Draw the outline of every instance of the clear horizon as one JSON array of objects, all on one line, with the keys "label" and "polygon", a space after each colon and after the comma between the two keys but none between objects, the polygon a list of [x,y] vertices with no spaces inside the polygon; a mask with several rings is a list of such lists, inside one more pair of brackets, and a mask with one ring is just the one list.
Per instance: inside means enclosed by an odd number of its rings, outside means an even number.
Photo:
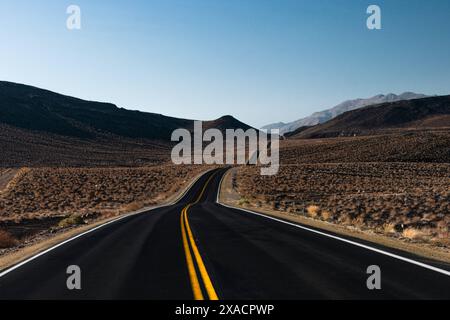
[{"label": "clear horizon", "polygon": [[[20,1],[0,4],[1,35],[7,45],[0,51],[1,80],[21,83],[88,100],[110,102],[127,109],[158,113],[174,117],[207,120],[229,114],[257,128],[275,122],[290,122],[336,105],[345,100],[391,93],[400,94],[406,91],[431,95],[449,95],[450,81],[450,5],[448,1],[435,0],[429,3],[402,0],[396,1],[271,1],[217,1],[133,1],[119,4],[101,0],[95,2],[83,0],[70,2],[51,0],[43,4]],[[72,4],[79,5],[82,13],[82,29],[70,31],[66,27],[66,8]],[[382,30],[366,29],[367,7],[375,3],[382,9]]]}]

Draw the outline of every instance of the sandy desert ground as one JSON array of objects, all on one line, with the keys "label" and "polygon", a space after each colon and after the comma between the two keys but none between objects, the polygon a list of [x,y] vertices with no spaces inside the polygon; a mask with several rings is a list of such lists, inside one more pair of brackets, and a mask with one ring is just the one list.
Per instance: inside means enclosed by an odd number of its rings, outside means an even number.
[{"label": "sandy desert ground", "polygon": [[405,132],[388,135],[346,138],[299,140],[284,140],[281,146],[281,165],[279,174],[274,176],[260,176],[258,167],[244,166],[239,168],[233,182],[241,198],[240,203],[258,208],[263,207],[310,217],[334,223],[387,234],[400,238],[426,242],[448,247],[450,243],[449,231],[450,227],[450,134],[446,132]]},{"label": "sandy desert ground", "polygon": [[17,169],[0,169],[0,176],[4,182],[0,194],[0,248],[7,248],[30,239],[41,233],[56,232],[60,229],[69,228],[74,226],[93,222],[115,216],[119,214],[162,203],[185,188],[197,175],[206,170],[207,166],[189,166],[159,165],[150,167],[126,168],[26,168]]}]

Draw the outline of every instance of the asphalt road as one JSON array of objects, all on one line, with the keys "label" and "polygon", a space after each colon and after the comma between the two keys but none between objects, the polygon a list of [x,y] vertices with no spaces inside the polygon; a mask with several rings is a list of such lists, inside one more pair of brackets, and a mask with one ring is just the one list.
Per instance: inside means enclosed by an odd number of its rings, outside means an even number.
[{"label": "asphalt road", "polygon": [[[203,175],[177,204],[128,217],[102,227],[70,241],[9,272],[0,272],[0,299],[256,299],[450,299],[450,276],[444,273],[450,268],[411,255],[349,238],[335,238],[328,232],[324,235],[307,229],[243,211],[225,207],[216,203],[218,188],[224,169]],[[67,277],[66,270],[69,265],[78,265],[81,269],[81,290],[68,290],[66,284]],[[378,265],[381,271],[381,290],[368,290],[366,283],[369,276],[366,272],[369,265]],[[355,241],[370,248],[359,246],[344,240]],[[413,259],[405,262],[398,258]],[[381,253],[373,250],[386,250]]]}]

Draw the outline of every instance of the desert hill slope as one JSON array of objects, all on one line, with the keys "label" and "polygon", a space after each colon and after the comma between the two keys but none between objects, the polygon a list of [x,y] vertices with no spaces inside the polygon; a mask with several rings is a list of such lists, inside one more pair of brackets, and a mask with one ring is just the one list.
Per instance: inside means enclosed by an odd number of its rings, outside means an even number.
[{"label": "desert hill slope", "polygon": [[[108,103],[87,101],[30,86],[15,83],[0,81],[0,145],[2,152],[0,159],[0,166],[7,167],[30,166],[111,166],[148,165],[170,161],[171,135],[174,130],[180,128],[193,129],[194,120],[170,117],[159,114],[127,110]],[[241,128],[247,130],[249,126],[230,116],[225,116],[218,119],[204,122],[203,129],[216,128],[220,130]]]},{"label": "desert hill slope", "polygon": [[19,128],[46,132],[78,138],[92,138],[103,132],[107,132],[124,137],[154,139],[170,139],[170,135],[173,130],[180,127],[190,127],[192,120],[178,119],[157,114],[126,110],[109,103],[87,101],[24,85],[7,82],[0,82],[0,122]]},{"label": "desert hill slope", "polygon": [[391,130],[422,129],[450,128],[450,96],[439,96],[426,98],[410,100],[406,100],[370,106],[347,112],[325,123],[317,125],[308,129],[304,130],[290,138],[320,138],[346,136],[365,135],[383,133]]},{"label": "desert hill slope", "polygon": [[[42,131],[77,138],[92,138],[107,133],[129,138],[135,138],[159,140],[170,140],[171,133],[178,128],[193,129],[193,120],[170,117],[159,114],[136,111],[119,108],[114,104],[84,100],[25,85],[8,82],[0,82],[0,123],[6,124],[15,127],[37,131]],[[230,116],[225,116],[218,119],[205,122],[204,128],[232,129],[241,128],[247,130],[249,126]]]}]

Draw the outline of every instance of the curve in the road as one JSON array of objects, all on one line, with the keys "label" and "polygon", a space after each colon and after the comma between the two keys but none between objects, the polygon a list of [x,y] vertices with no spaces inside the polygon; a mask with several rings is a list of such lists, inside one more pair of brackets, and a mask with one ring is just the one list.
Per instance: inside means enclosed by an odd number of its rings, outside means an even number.
[{"label": "curve in the road", "polygon": [[[176,204],[129,216],[122,217],[62,243],[0,274],[0,299],[220,299],[450,299],[450,279],[447,265],[378,245],[274,218],[255,212],[250,212],[217,204],[218,189],[225,170],[219,169],[207,173],[200,178]],[[82,290],[68,290],[66,284],[67,277],[66,270],[69,265],[78,265],[82,271]],[[381,268],[382,290],[368,290],[366,283],[368,276],[366,268],[372,264]]]}]

